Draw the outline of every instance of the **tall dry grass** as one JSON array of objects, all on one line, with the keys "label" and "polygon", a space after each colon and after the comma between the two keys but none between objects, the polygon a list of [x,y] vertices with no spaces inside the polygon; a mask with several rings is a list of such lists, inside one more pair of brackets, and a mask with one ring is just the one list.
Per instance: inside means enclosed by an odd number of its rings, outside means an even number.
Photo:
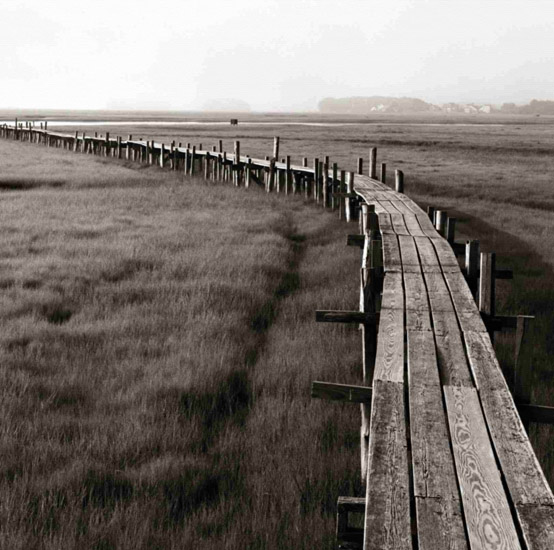
[{"label": "tall dry grass", "polygon": [[[0,198],[2,239],[0,369],[1,384],[0,483],[0,547],[13,549],[110,548],[332,548],[336,496],[359,492],[358,408],[310,401],[309,386],[312,379],[359,381],[360,343],[356,328],[315,325],[313,309],[355,307],[360,254],[344,246],[347,228],[315,207],[258,192],[182,180],[179,176],[25,145],[1,142],[2,182],[10,182],[16,173],[21,186],[5,185]],[[34,165],[37,150],[42,169]]]}]

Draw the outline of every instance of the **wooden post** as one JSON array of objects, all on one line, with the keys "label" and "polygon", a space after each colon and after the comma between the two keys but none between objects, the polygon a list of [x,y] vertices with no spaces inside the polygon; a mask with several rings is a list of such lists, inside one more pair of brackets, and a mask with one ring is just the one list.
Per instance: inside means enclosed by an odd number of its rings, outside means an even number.
[{"label": "wooden post", "polygon": [[117,158],[120,159],[121,159],[122,155],[122,148],[121,143],[122,141],[121,136],[117,136]]},{"label": "wooden post", "polygon": [[466,241],[465,269],[468,285],[473,295],[475,296],[477,291],[477,283],[479,264],[480,245],[478,240]]},{"label": "wooden post", "polygon": [[440,211],[436,211],[435,218],[435,227],[437,231],[443,238],[446,234],[446,224],[448,216],[446,211],[438,210]]},{"label": "wooden post", "polygon": [[380,180],[382,183],[386,183],[386,163],[381,163],[380,170]]},{"label": "wooden post", "polygon": [[358,158],[358,162],[357,173],[359,175],[363,175],[363,158],[359,157],[361,158]]},{"label": "wooden post", "polygon": [[447,217],[446,232],[446,236],[447,240],[450,244],[454,244],[455,240],[455,234],[456,218]]},{"label": "wooden post", "polygon": [[328,159],[323,166],[323,208],[329,208],[330,204],[329,195],[330,195],[329,182],[329,170]]},{"label": "wooden post", "polygon": [[336,209],[340,201],[336,201],[335,192],[339,192],[338,185],[338,164],[333,162],[332,169],[332,177],[331,200],[331,207],[334,211]]},{"label": "wooden post", "polygon": [[273,157],[276,161],[278,160],[279,156],[279,137],[274,137]]},{"label": "wooden post", "polygon": [[249,189],[250,185],[251,177],[252,164],[252,160],[253,159],[249,158],[247,160],[245,172],[245,188]]},{"label": "wooden post", "polygon": [[189,169],[189,175],[193,177],[195,170],[196,150],[196,146],[192,146],[192,152],[189,159],[190,164]]},{"label": "wooden post", "polygon": [[[496,258],[495,257],[495,253],[480,253],[480,267],[479,290],[479,311],[490,317],[495,316],[495,278],[494,278]],[[495,332],[491,331],[491,340]]]},{"label": "wooden post", "polygon": [[[126,149],[126,160],[129,160],[131,156],[131,149],[132,147],[130,143],[132,140],[132,135],[128,135]],[[132,160],[135,160],[133,157]]]},{"label": "wooden post", "polygon": [[[75,132],[75,133],[73,145],[73,152],[77,152],[78,148],[78,131]],[[30,137],[30,132],[29,135]]]},{"label": "wooden post", "polygon": [[314,178],[313,195],[313,199],[317,202],[319,198],[318,195],[319,173],[319,160],[318,158],[314,158]]},{"label": "wooden post", "polygon": [[376,179],[377,171],[377,148],[374,147],[370,149],[369,164],[369,177],[373,179]]},{"label": "wooden post", "polygon": [[343,195],[346,191],[346,174],[345,170],[341,170],[340,173],[339,187],[338,188],[339,196],[338,200],[339,206],[339,219],[344,220],[346,219],[346,199]]},{"label": "wooden post", "polygon": [[[533,378],[531,349],[531,345],[525,345],[528,339],[529,323],[533,317],[517,315],[516,335],[515,358],[513,381],[513,393],[516,404],[521,405],[531,404],[533,395]],[[525,429],[529,432],[529,421],[523,418],[522,419]]]},{"label": "wooden post", "polygon": [[287,195],[293,192],[292,185],[293,187],[293,181],[291,167],[291,159],[290,155],[287,155],[285,160],[286,166],[285,192],[286,196]]},{"label": "wooden post", "polygon": [[395,170],[395,188],[396,192],[400,193],[404,193],[404,175],[402,170]]},{"label": "wooden post", "polygon": [[[347,197],[345,201],[345,218],[348,223],[354,220],[354,216],[352,200],[350,197]],[[354,187],[354,172],[349,172],[347,182],[347,193],[349,194],[353,193]]]},{"label": "wooden post", "polygon": [[235,158],[233,168],[233,181],[236,187],[239,183],[240,172],[239,174],[240,166],[240,141],[234,141],[234,154]]},{"label": "wooden post", "polygon": [[431,206],[428,206],[427,209],[427,213],[429,218],[433,223],[434,226],[435,214],[435,207]]},{"label": "wooden post", "polygon": [[207,182],[208,181],[210,176],[210,161],[211,161],[209,152],[206,152],[204,170],[204,178]]},{"label": "wooden post", "polygon": [[266,192],[269,193],[273,191],[275,182],[275,159],[271,159],[270,162],[269,172],[267,182],[266,188]]},{"label": "wooden post", "polygon": [[110,136],[109,132],[106,132],[105,143],[105,155],[106,157],[109,156],[110,150],[110,140],[109,142],[110,137],[108,136]]}]

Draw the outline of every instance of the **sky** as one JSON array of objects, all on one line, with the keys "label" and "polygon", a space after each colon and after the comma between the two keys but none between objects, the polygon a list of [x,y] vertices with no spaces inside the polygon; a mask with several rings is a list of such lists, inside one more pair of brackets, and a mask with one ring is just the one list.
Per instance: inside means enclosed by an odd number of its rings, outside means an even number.
[{"label": "sky", "polygon": [[315,109],[322,98],[379,95],[420,98],[430,102],[525,103],[532,99],[554,99],[554,0],[191,0],[93,0],[85,3],[72,0],[3,0],[0,5],[0,108],[104,109],[109,108],[197,110],[221,100],[243,100],[255,111],[294,111]]}]

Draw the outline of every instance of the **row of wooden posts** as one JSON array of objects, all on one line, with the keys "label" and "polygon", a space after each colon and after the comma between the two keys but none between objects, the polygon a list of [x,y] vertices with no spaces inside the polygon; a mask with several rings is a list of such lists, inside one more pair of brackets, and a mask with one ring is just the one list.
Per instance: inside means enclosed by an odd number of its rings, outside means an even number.
[{"label": "row of wooden posts", "polygon": [[[240,141],[235,141],[232,155],[224,151],[222,139],[209,150],[203,148],[202,144],[195,145],[172,142],[168,145],[151,140],[135,139],[130,134],[125,141],[119,136],[112,138],[107,132],[105,136],[99,136],[97,132],[92,136],[77,132],[73,136],[48,131],[46,122],[38,126],[26,121],[25,126],[16,120],[15,126],[0,125],[0,136],[5,138],[42,144],[48,147],[62,148],[77,153],[97,155],[117,158],[149,165],[156,165],[193,176],[203,176],[206,180],[230,182],[237,186],[250,187],[253,183],[264,187],[267,192],[301,195],[329,209],[337,210],[341,219],[352,222],[358,218],[360,199],[354,192],[355,175],[364,173],[364,158],[358,158],[357,172],[342,170],[326,156],[322,159],[314,158],[311,167],[306,156],[302,160],[302,165],[292,165],[290,156],[279,159],[279,137],[274,138],[273,155],[261,160],[241,155]],[[377,177],[377,149],[372,147],[369,154],[369,177],[386,182],[386,163],[381,163]],[[395,189],[401,193],[404,189],[404,173],[400,170],[395,170]]]},{"label": "row of wooden posts", "polygon": [[[372,237],[369,258],[364,259],[362,271],[369,270],[364,279],[375,281],[371,298],[374,304],[379,304],[379,275],[382,271],[382,255],[377,217],[369,205],[362,204],[359,196],[354,193],[355,174],[364,174],[364,158],[358,158],[356,173],[339,169],[337,163],[331,163],[327,156],[322,160],[315,158],[310,168],[307,158],[303,158],[301,166],[293,166],[289,155],[278,162],[280,141],[279,137],[274,138],[272,158],[268,156],[263,160],[240,155],[240,141],[235,141],[232,155],[224,151],[222,139],[209,151],[201,146],[171,142],[169,146],[149,140],[116,137],[80,134],[69,135],[49,132],[47,123],[19,122],[16,118],[14,126],[0,125],[0,137],[43,144],[48,147],[62,148],[77,153],[105,156],[181,171],[190,176],[199,175],[207,180],[231,182],[235,185],[248,187],[254,183],[264,187],[267,192],[302,195],[327,208],[338,210],[339,217],[349,222],[359,220],[361,235],[349,235],[348,245],[363,246],[365,227],[370,228]],[[515,370],[512,385],[516,401],[523,406],[531,403],[531,369],[523,366],[529,362],[521,352],[532,316],[523,315],[513,316],[497,316],[495,309],[495,280],[512,278],[512,271],[496,269],[496,257],[494,253],[480,253],[479,240],[468,241],[465,245],[455,242],[456,218],[450,217],[446,211],[429,206],[427,211],[438,233],[448,240],[456,254],[465,257],[464,273],[492,339],[495,332],[506,328],[515,330],[516,336]],[[370,148],[368,176],[382,182],[386,182],[387,163],[377,164],[377,148]],[[364,313],[361,298],[361,311],[343,315],[318,313],[318,320],[356,322],[360,315],[368,320],[368,312]],[[521,410],[525,422],[538,418],[550,418],[548,410],[543,411]],[[400,170],[395,170],[395,191],[404,193],[404,173]],[[375,324],[376,315],[369,321]]]}]

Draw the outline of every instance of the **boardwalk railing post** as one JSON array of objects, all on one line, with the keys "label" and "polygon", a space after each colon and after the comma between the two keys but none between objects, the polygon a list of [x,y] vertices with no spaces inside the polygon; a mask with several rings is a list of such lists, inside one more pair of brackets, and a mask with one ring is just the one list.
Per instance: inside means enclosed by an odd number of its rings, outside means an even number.
[{"label": "boardwalk railing post", "polygon": [[[516,333],[515,360],[513,378],[513,393],[516,404],[521,405],[526,405],[531,404],[532,400],[533,375],[532,364],[531,346],[526,344],[528,339],[529,325],[532,317],[519,315],[517,318]],[[528,432],[530,422],[523,417],[522,421],[527,432]]]},{"label": "boardwalk railing post", "polygon": [[359,157],[361,158],[358,158],[358,162],[357,173],[359,175],[363,175],[363,158]]},{"label": "boardwalk railing post", "polygon": [[395,170],[395,188],[396,192],[400,193],[404,193],[404,175],[402,170]]},{"label": "boardwalk railing post", "polygon": [[[351,198],[347,197],[345,201],[345,218],[348,223],[354,220],[353,203]],[[349,172],[347,182],[347,194],[353,193],[354,187],[354,172]]]},{"label": "boardwalk railing post", "polygon": [[447,217],[446,230],[446,236],[447,240],[450,244],[454,244],[455,242],[455,234],[456,218]]},{"label": "boardwalk railing post", "polygon": [[377,149],[374,147],[370,149],[369,164],[369,177],[373,179],[378,179],[376,178],[377,174]]},{"label": "boardwalk railing post", "polygon": [[446,211],[439,210],[435,212],[435,227],[438,233],[442,236],[446,236],[446,228],[447,220],[448,216]]},{"label": "boardwalk railing post", "polygon": [[476,296],[477,290],[477,282],[479,267],[479,260],[480,246],[478,240],[466,241],[465,268],[465,272],[468,285],[473,295]]},{"label": "boardwalk railing post", "polygon": [[387,167],[386,163],[381,163],[380,170],[380,178],[379,178],[382,183],[386,183],[386,167]]}]

